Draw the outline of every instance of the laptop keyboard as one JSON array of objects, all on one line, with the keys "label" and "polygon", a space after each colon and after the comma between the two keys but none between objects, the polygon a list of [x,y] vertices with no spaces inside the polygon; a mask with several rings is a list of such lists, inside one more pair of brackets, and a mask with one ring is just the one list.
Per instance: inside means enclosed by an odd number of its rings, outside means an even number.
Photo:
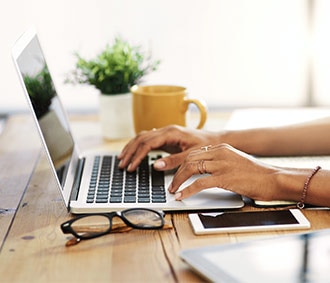
[{"label": "laptop keyboard", "polygon": [[153,169],[153,167],[148,165],[148,156],[143,160],[137,170],[133,172],[129,172],[118,168],[119,159],[115,156],[96,156],[94,161],[87,199],[87,203],[162,203],[166,202],[166,196],[164,182],[164,173]]}]

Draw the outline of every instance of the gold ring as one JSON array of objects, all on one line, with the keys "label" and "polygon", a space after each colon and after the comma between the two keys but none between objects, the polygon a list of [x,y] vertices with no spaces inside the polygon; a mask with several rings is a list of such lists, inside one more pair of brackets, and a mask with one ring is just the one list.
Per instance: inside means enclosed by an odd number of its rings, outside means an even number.
[{"label": "gold ring", "polygon": [[210,147],[211,149],[212,145],[208,145],[206,146],[202,146],[201,149],[203,151],[208,151]]},{"label": "gold ring", "polygon": [[203,161],[202,164],[203,174],[206,174],[207,172],[206,166],[206,162]]},{"label": "gold ring", "polygon": [[197,164],[197,167],[199,174],[204,174],[203,171],[204,164],[204,160],[199,160]]},{"label": "gold ring", "polygon": [[200,160],[197,165],[198,172],[201,174],[205,174],[206,172],[206,167],[205,162],[204,160]]}]

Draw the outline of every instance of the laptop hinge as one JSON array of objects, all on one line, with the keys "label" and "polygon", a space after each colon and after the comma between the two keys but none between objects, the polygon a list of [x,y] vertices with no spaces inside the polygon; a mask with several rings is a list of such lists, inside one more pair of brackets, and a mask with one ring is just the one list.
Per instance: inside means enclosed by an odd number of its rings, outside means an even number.
[{"label": "laptop hinge", "polygon": [[83,171],[85,162],[85,158],[83,158],[79,160],[76,173],[75,176],[75,181],[74,181],[71,193],[70,200],[77,200],[79,192],[82,176]]}]

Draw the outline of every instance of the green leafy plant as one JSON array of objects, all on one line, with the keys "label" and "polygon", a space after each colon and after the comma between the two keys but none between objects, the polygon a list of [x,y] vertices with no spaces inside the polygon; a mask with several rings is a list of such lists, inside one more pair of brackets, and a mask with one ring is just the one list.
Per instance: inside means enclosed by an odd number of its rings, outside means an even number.
[{"label": "green leafy plant", "polygon": [[35,110],[38,119],[44,115],[49,111],[49,107],[51,104],[51,100],[56,94],[55,88],[52,83],[51,76],[46,65],[46,63],[40,72],[33,76],[25,74],[24,77],[24,81],[33,106]]},{"label": "green leafy plant", "polygon": [[113,45],[106,45],[105,49],[93,59],[89,60],[83,59],[76,51],[75,55],[77,59],[75,70],[71,72],[71,76],[65,82],[76,83],[89,84],[94,86],[102,92],[100,93],[109,95],[125,93],[129,92],[130,87],[139,83],[142,78],[149,73],[156,70],[160,64],[160,60],[153,61],[150,55],[147,55],[142,51],[141,46],[132,46],[126,41],[119,37],[116,37]]}]

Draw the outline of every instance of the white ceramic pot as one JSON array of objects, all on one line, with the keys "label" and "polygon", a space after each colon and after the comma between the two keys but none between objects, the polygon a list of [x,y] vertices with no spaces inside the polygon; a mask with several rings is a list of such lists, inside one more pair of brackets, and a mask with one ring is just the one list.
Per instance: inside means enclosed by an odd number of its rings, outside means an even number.
[{"label": "white ceramic pot", "polygon": [[64,160],[73,149],[73,141],[69,132],[69,127],[59,120],[59,118],[54,111],[55,110],[51,110],[39,119],[38,120],[40,126],[45,140],[49,149],[49,152],[54,162],[60,162]]},{"label": "white ceramic pot", "polygon": [[132,96],[130,92],[125,94],[109,95],[104,94],[100,94],[99,99],[100,112],[99,112],[102,131],[103,137],[107,139],[120,139],[129,138],[133,137],[134,132],[133,129],[132,106]]}]

